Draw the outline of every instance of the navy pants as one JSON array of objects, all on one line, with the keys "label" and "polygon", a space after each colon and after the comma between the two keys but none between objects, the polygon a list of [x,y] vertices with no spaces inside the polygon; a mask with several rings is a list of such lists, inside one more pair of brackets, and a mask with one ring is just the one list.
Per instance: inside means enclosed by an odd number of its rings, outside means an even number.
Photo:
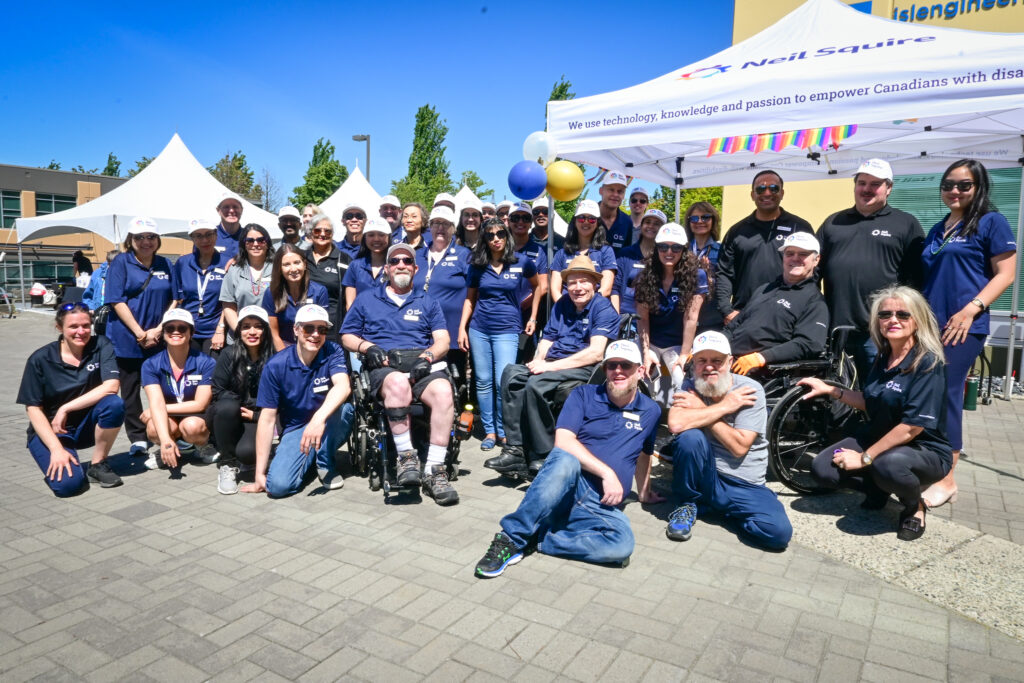
[{"label": "navy pants", "polygon": [[717,511],[738,522],[751,541],[760,547],[775,550],[785,549],[792,537],[792,527],[784,508],[773,491],[760,484],[754,484],[719,473],[709,440],[701,429],[690,429],[679,434],[666,448],[673,461],[673,494],[681,503],[692,502],[697,504],[699,513],[709,510]]},{"label": "navy pants", "polygon": [[965,341],[954,346],[944,345],[947,394],[945,403],[947,436],[954,451],[962,450],[963,441],[962,434],[962,417],[966,376],[984,347],[985,334],[968,334]]},{"label": "navy pants", "polygon": [[[76,426],[72,432],[57,435],[62,444],[69,453],[78,458],[78,449],[95,446],[95,428],[118,428],[123,425],[125,414],[124,403],[119,396],[111,394],[104,397],[78,420]],[[45,477],[51,458],[49,449],[38,436],[33,436],[28,443],[29,451],[44,474],[45,481],[57,497],[67,497],[78,493],[86,484],[85,472],[80,464],[70,463],[71,476],[64,470],[60,481]],[[68,416],[70,420],[78,416]]]}]

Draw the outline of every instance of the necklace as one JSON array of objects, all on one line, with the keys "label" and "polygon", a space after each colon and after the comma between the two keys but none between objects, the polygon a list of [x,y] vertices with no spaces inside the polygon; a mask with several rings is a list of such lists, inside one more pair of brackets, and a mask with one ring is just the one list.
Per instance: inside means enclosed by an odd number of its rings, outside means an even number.
[{"label": "necklace", "polygon": [[[942,251],[948,243],[949,243],[955,238],[959,236],[963,229],[963,225],[962,220],[959,220],[951,226],[947,223],[943,225],[946,229],[947,235],[941,244],[937,247],[933,244],[930,248],[931,255],[936,255]],[[952,229],[959,225],[960,227],[956,230]]]}]

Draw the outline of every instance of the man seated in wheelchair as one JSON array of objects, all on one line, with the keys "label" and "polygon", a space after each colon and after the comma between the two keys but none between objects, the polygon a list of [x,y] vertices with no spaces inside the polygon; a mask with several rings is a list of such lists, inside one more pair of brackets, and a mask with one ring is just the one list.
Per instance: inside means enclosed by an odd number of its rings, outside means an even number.
[{"label": "man seated in wheelchair", "polygon": [[692,376],[683,381],[682,391],[676,393],[668,418],[669,429],[676,437],[662,452],[673,460],[673,498],[681,505],[671,513],[666,531],[668,538],[678,541],[688,541],[698,514],[714,511],[737,523],[746,539],[758,547],[773,550],[784,550],[792,537],[792,528],[785,510],[773,491],[764,486],[768,459],[768,444],[765,438],[767,411],[764,389],[755,380],[728,372],[733,359],[728,341],[723,334],[711,331],[698,335],[693,344]]},{"label": "man seated in wheelchair", "polygon": [[779,249],[782,253],[782,275],[775,281],[759,287],[737,317],[727,325],[724,331],[736,359],[731,371],[744,375],[771,363],[782,363],[820,358],[825,350],[828,336],[829,314],[825,300],[819,289],[815,274],[819,258],[820,247],[814,236],[808,233],[798,232],[787,237]]},{"label": "man seated in wheelchair", "polygon": [[[459,498],[446,473],[445,461],[454,417],[452,386],[445,369],[435,370],[432,365],[444,357],[449,347],[449,334],[440,304],[420,290],[414,290],[412,282],[416,271],[414,247],[401,242],[389,248],[385,266],[389,282],[361,292],[347,313],[341,329],[343,347],[353,353],[362,354],[363,371],[369,373],[370,393],[382,401],[397,453],[397,482],[399,486],[413,488],[422,486],[423,492],[441,505],[456,504]],[[422,474],[419,456],[411,440],[410,406],[414,400],[422,401],[430,410],[430,432],[427,459]]]},{"label": "man seated in wheelchair", "polygon": [[[554,305],[533,360],[527,363],[506,366],[501,377],[502,415],[506,444],[499,455],[485,461],[484,466],[502,473],[524,477],[529,470],[535,473],[554,446],[555,417],[553,399],[563,383],[572,382],[579,384],[588,382],[602,359],[606,344],[618,336],[619,316],[609,301],[596,292],[601,277],[588,255],[577,255],[561,273],[569,293]],[[528,466],[527,448],[531,456]]]}]

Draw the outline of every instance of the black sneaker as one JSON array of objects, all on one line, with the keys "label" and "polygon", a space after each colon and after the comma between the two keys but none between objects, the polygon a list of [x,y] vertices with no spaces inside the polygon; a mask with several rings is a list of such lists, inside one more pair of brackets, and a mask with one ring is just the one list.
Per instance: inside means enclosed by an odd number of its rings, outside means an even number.
[{"label": "black sneaker", "polygon": [[499,532],[495,536],[483,558],[476,564],[475,575],[481,578],[493,578],[502,574],[508,566],[516,564],[522,560],[523,552],[515,547],[509,537],[503,532]]},{"label": "black sneaker", "polygon": [[97,463],[91,463],[87,472],[87,477],[97,483],[103,488],[109,488],[119,486],[123,483],[121,478],[114,472],[106,461],[102,461]]},{"label": "black sneaker", "polygon": [[459,502],[459,496],[449,481],[444,465],[434,465],[431,469],[431,473],[425,477],[422,483],[422,489],[424,494],[434,499],[437,504],[442,506],[456,504]]}]

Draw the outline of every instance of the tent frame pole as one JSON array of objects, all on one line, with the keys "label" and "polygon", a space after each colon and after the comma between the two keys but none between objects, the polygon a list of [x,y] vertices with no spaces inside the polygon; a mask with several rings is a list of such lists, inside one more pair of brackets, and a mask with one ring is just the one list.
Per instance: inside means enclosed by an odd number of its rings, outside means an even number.
[{"label": "tent frame pole", "polygon": [[[1006,362],[1006,372],[1004,380],[1003,400],[1010,400],[1012,396],[1013,365],[1015,349],[1016,322],[1018,315],[1019,291],[1020,287],[1019,278],[1016,272],[1012,287]],[[1024,248],[1024,162],[1022,162],[1021,175],[1022,184],[1019,202],[1018,224],[1017,228],[1016,243],[1018,258]],[[1024,141],[1024,135],[1020,140]]]},{"label": "tent frame pole", "polygon": [[[552,263],[554,254],[554,229],[555,205],[553,196],[548,194],[548,224],[547,247],[547,257],[549,266],[549,283],[550,281],[550,264]],[[550,294],[546,298],[547,315],[546,319],[550,319],[553,298]]]},{"label": "tent frame pole", "polygon": [[22,245],[19,241],[18,246],[19,275],[21,294],[21,301],[22,307],[26,307],[25,292],[25,286],[24,269]]},{"label": "tent frame pole", "polygon": [[676,157],[675,162],[676,169],[675,186],[675,222],[681,224],[680,213],[681,189],[683,183],[682,166],[685,157]]}]

